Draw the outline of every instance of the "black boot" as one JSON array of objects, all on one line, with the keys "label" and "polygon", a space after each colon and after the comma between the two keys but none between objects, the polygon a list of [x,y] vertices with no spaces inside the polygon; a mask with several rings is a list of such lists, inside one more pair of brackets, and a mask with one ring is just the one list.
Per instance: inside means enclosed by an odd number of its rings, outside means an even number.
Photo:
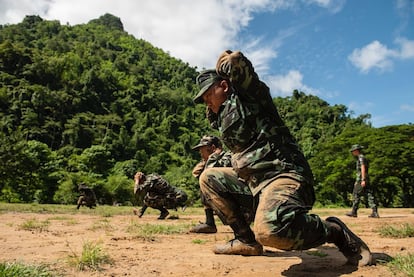
[{"label": "black boot", "polygon": [[159,217],[157,218],[160,220],[162,220],[166,218],[169,214],[168,210],[164,208],[162,208],[158,210],[162,211],[161,212]]},{"label": "black boot", "polygon": [[352,217],[357,217],[357,208],[354,204],[351,211],[351,212],[346,213],[347,216]]},{"label": "black boot", "polygon": [[263,254],[263,246],[256,241],[254,234],[249,225],[245,221],[243,217],[235,223],[229,225],[233,230],[235,235],[235,239],[231,240],[223,245],[217,245],[214,250],[215,254],[240,255],[249,256],[259,256]]},{"label": "black boot", "polygon": [[214,214],[213,210],[209,208],[208,208],[206,209],[205,210],[206,218],[206,222],[205,223],[201,223],[197,225],[190,229],[190,232],[193,233],[216,233],[217,231],[216,224],[215,226]]},{"label": "black boot", "polygon": [[352,265],[361,266],[370,265],[374,264],[372,255],[367,245],[356,235],[339,219],[335,217],[329,217],[326,219],[326,223],[329,229],[328,233],[327,242],[335,244],[347,259],[347,263]]},{"label": "black boot", "polygon": [[379,216],[378,212],[377,207],[376,207],[372,209],[372,213],[367,217],[374,218],[379,218]]}]

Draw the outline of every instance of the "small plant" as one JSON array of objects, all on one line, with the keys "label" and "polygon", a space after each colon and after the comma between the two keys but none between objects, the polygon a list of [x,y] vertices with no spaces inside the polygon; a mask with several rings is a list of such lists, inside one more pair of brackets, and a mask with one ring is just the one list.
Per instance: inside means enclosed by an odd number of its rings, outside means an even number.
[{"label": "small plant", "polygon": [[412,224],[405,223],[398,228],[395,227],[390,225],[386,225],[380,228],[379,231],[380,235],[384,237],[399,238],[401,238],[414,237],[414,225]]},{"label": "small plant", "polygon": [[89,269],[96,270],[96,271],[101,269],[101,265],[106,264],[112,264],[112,261],[108,254],[107,255],[101,246],[101,243],[95,243],[87,241],[83,246],[82,252],[80,256],[78,255],[72,250],[72,255],[70,255],[68,261],[70,265],[76,267],[78,270],[83,271]]},{"label": "small plant", "polygon": [[93,223],[92,227],[89,228],[89,229],[94,231],[99,230],[104,230],[108,232],[113,231],[115,228],[111,225],[109,220],[108,219],[104,219]]},{"label": "small plant", "polygon": [[404,276],[413,277],[414,277],[414,254],[410,254],[406,256],[398,255],[391,261],[387,264],[391,271],[395,274],[395,272],[400,272],[404,274]]},{"label": "small plant", "polygon": [[38,232],[47,231],[50,224],[50,221],[48,220],[42,221],[38,221],[38,220],[34,218],[32,219],[27,220],[18,226],[18,229],[21,230],[34,231]]},{"label": "small plant", "polygon": [[198,244],[204,244],[209,240],[195,239],[191,241],[193,242],[191,243]]},{"label": "small plant", "polygon": [[15,262],[11,263],[7,262],[4,262],[0,263],[0,276],[9,277],[13,276],[26,277],[49,277],[56,276],[56,274],[51,272],[45,265],[29,265],[21,263]]},{"label": "small plant", "polygon": [[148,241],[151,241],[155,240],[155,235],[163,235],[178,234],[186,232],[190,226],[187,224],[172,225],[152,224],[140,224],[136,222],[132,222],[131,226],[128,226],[126,231],[135,235],[138,237]]}]

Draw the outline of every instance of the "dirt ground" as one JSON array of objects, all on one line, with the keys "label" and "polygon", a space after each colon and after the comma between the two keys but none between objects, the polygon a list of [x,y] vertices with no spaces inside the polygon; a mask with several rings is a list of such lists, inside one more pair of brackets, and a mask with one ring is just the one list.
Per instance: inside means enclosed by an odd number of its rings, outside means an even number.
[{"label": "dirt ground", "polygon": [[[156,235],[152,237],[141,237],[130,231],[132,226],[143,225],[179,225],[186,229],[204,219],[201,208],[200,213],[170,212],[179,219],[157,220],[156,212],[152,211],[139,218],[134,216],[131,209],[131,215],[104,216],[96,214],[64,214],[22,213],[8,212],[0,214],[0,233],[1,261],[18,261],[30,264],[46,264],[64,276],[221,276],[316,276],[320,277],[347,276],[395,276],[384,263],[358,268],[344,265],[345,259],[333,244],[326,244],[315,249],[287,252],[265,247],[265,255],[254,257],[215,255],[212,251],[213,245],[225,242],[233,237],[230,227],[219,224],[217,234],[193,234],[186,231],[168,235]],[[380,209],[381,218],[377,219],[368,218],[369,209],[360,209],[358,218],[344,217],[345,209],[319,209],[312,211],[323,218],[333,215],[340,218],[367,243],[376,258],[383,261],[387,256],[406,255],[414,252],[414,239],[410,238],[395,239],[381,237],[378,231],[382,226],[392,225],[398,228],[405,223],[414,224],[414,209]],[[80,256],[84,242],[100,242],[103,250],[108,254],[114,263],[105,265],[98,271],[79,271],[69,265],[66,259],[75,253]],[[30,220],[41,222],[48,221],[50,225],[44,230],[27,230],[21,227],[23,223]]]}]

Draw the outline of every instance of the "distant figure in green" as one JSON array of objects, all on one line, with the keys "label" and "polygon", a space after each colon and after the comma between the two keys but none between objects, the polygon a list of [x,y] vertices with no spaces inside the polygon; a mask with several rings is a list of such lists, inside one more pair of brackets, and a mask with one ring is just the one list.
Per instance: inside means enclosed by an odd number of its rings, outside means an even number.
[{"label": "distant figure in green", "polygon": [[83,183],[82,183],[78,185],[78,190],[80,193],[80,195],[77,202],[77,209],[81,208],[79,207],[81,206],[85,206],[91,208],[91,209],[96,207],[96,205],[97,201],[96,196],[93,190],[85,184]]},{"label": "distant figure in green", "polygon": [[379,216],[376,202],[370,186],[368,171],[369,167],[369,163],[365,156],[364,156],[362,152],[363,146],[356,144],[351,147],[350,151],[357,160],[356,165],[356,179],[354,184],[353,195],[353,203],[351,212],[346,213],[347,216],[353,217],[357,217],[357,213],[361,199],[361,196],[365,195],[365,201],[368,201],[368,207],[372,209],[372,213],[368,216],[374,218],[379,218]]},{"label": "distant figure in green", "polygon": [[170,185],[167,181],[160,176],[156,174],[152,174],[146,175],[142,172],[137,172],[134,177],[135,186],[134,189],[134,195],[144,195],[143,204],[142,208],[138,211],[139,210],[134,209],[134,214],[138,215],[138,217],[142,217],[148,207],[154,208],[159,210],[160,212],[158,219],[162,220],[166,218],[169,214],[168,209],[177,209],[177,207],[181,207],[184,212],[186,206],[186,202],[188,198],[187,194],[182,190]]}]

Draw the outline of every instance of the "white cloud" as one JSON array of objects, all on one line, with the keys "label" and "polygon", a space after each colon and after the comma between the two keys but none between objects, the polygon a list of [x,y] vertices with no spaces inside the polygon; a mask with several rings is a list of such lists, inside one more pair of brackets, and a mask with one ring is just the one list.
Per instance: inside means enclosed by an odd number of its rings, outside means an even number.
[{"label": "white cloud", "polygon": [[374,40],[373,42],[364,47],[360,49],[355,49],[352,54],[347,57],[353,64],[355,66],[360,69],[361,72],[365,73],[369,72],[372,68],[376,68],[382,71],[388,69],[392,67],[392,62],[391,58],[394,54],[392,50],[390,50],[379,42]]},{"label": "white cloud", "polygon": [[[72,25],[85,23],[106,13],[110,13],[120,18],[126,31],[138,38],[141,38],[168,52],[173,56],[187,62],[192,66],[197,66],[199,69],[213,67],[219,54],[225,49],[238,48],[252,55],[260,71],[266,71],[269,67],[268,63],[277,56],[276,50],[278,45],[255,44],[255,48],[251,47],[251,43],[261,38],[254,37],[247,41],[240,41],[239,32],[248,25],[254,16],[263,11],[270,12],[280,9],[289,9],[299,4],[303,1],[281,0],[230,0],[226,1],[218,0],[168,0],[146,1],[124,0],[69,0],[0,0],[0,24],[12,24],[21,22],[25,15],[38,15],[45,19],[52,20],[58,20],[63,24],[68,23]],[[309,0],[308,4],[315,4],[325,8],[334,7],[343,0]]]},{"label": "white cloud", "polygon": [[363,73],[367,73],[373,69],[377,69],[383,71],[392,69],[394,63],[396,59],[405,60],[414,58],[414,41],[403,38],[396,38],[395,43],[400,47],[395,49],[390,49],[386,46],[382,44],[378,41],[374,41],[360,49],[354,49],[352,53],[348,57],[352,64],[356,67]]},{"label": "white cloud", "polygon": [[281,75],[265,76],[264,80],[265,80],[270,89],[272,96],[290,96],[294,90],[302,91],[309,94],[317,95],[321,93],[316,89],[314,89],[303,84],[303,75],[299,71],[295,70],[291,70],[285,75]]},{"label": "white cloud", "polygon": [[400,51],[398,51],[397,56],[398,58],[403,59],[409,59],[414,58],[414,40],[411,40],[411,41],[405,38],[397,38],[396,41],[396,43],[400,45]]},{"label": "white cloud", "polygon": [[346,2],[346,0],[309,0],[307,1],[311,4],[316,4],[324,8],[327,8],[330,12],[335,13],[337,13],[342,10],[342,9]]}]

